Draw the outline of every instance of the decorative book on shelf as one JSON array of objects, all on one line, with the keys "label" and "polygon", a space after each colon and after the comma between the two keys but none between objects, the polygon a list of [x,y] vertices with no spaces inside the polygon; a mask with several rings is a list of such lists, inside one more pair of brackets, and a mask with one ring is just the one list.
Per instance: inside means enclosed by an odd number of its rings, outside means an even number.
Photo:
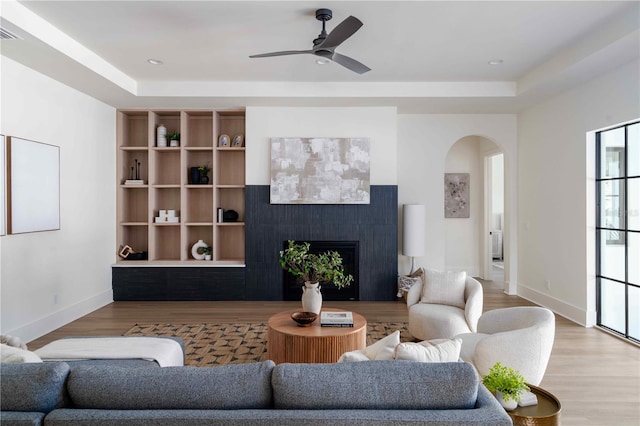
[{"label": "decorative book on shelf", "polygon": [[144,180],[138,179],[127,179],[126,181],[125,179],[124,185],[144,185]]},{"label": "decorative book on shelf", "polygon": [[322,327],[354,327],[353,316],[352,312],[326,312],[322,311],[320,321]]}]

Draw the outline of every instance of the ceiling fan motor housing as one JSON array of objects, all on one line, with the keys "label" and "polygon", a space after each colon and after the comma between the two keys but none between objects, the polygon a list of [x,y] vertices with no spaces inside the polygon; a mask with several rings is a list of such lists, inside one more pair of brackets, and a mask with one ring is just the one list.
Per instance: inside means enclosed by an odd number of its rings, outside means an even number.
[{"label": "ceiling fan motor housing", "polygon": [[332,19],[332,11],[329,9],[320,9],[316,10],[316,18],[317,20],[325,22]]},{"label": "ceiling fan motor housing", "polygon": [[317,9],[316,12],[316,19],[322,22],[322,30],[316,39],[313,40],[314,47],[322,43],[327,37],[327,33],[325,27],[325,22],[332,19],[332,11],[329,9]]}]

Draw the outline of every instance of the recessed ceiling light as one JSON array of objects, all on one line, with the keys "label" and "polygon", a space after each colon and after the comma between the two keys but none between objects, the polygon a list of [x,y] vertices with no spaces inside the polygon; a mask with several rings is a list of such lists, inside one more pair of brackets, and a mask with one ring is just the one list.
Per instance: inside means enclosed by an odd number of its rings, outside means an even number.
[{"label": "recessed ceiling light", "polygon": [[328,61],[330,60],[323,58],[319,58],[321,59],[317,59],[316,62],[319,65],[324,65],[330,62]]},{"label": "recessed ceiling light", "polygon": [[489,65],[499,65],[503,63],[503,60],[501,59],[493,59],[488,62]]},{"label": "recessed ceiling light", "polygon": [[147,60],[147,62],[153,65],[162,65],[163,63],[163,61],[156,59],[151,58]]}]

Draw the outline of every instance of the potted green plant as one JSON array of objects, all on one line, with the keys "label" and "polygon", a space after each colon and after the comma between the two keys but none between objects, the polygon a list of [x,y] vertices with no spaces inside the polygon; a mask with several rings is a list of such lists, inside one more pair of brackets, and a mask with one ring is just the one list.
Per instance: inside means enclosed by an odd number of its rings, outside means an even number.
[{"label": "potted green plant", "polygon": [[208,165],[198,166],[198,169],[200,173],[200,183],[203,184],[207,184],[209,183],[209,179],[208,174],[212,168],[207,164]]},{"label": "potted green plant", "polygon": [[205,260],[211,260],[212,256],[213,248],[209,246],[205,247],[204,247],[201,249],[203,254],[205,255]]},{"label": "potted green plant", "polygon": [[338,252],[329,250],[318,254],[310,253],[310,243],[306,242],[298,244],[289,239],[287,248],[280,252],[279,262],[282,268],[293,275],[300,278],[304,283],[302,299],[303,311],[308,312],[320,313],[322,302],[322,297],[320,291],[320,283],[332,283],[338,288],[343,288],[351,285],[353,278],[350,274],[345,274],[342,259]]},{"label": "potted green plant", "polygon": [[488,390],[495,393],[498,400],[506,410],[510,410],[515,409],[520,398],[523,392],[531,390],[525,383],[525,378],[516,370],[509,367],[503,366],[499,361],[490,368],[489,374],[485,375],[482,380]]},{"label": "potted green plant", "polygon": [[174,132],[166,135],[166,139],[168,140],[171,147],[175,147],[179,146],[180,137],[180,133],[176,132]]}]

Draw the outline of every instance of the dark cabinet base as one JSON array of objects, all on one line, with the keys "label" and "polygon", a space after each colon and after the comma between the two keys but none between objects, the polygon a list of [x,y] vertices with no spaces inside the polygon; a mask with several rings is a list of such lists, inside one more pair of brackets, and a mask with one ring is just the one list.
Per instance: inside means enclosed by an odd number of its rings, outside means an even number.
[{"label": "dark cabinet base", "polygon": [[113,266],[112,271],[112,285],[114,301],[204,301],[245,300],[245,267],[125,267]]}]

